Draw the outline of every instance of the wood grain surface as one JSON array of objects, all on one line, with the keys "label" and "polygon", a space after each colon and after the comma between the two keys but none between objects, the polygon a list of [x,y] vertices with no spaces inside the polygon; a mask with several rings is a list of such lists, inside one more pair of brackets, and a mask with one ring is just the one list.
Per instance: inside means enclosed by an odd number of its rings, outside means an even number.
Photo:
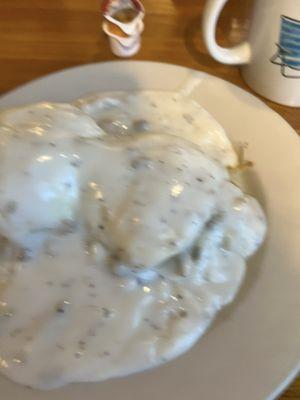
[{"label": "wood grain surface", "polygon": [[[0,93],[4,93],[27,81],[67,67],[93,62],[116,59],[111,53],[106,39],[101,29],[100,0],[0,0]],[[205,0],[143,0],[146,10],[145,29],[141,51],[132,59],[159,61],[177,64],[204,71],[222,78],[250,91],[242,80],[238,68],[217,63],[208,54],[201,37],[201,16]],[[239,42],[245,37],[250,21],[252,0],[230,0],[222,13],[217,34],[219,42],[225,45],[231,45]],[[283,106],[265,100],[268,105],[284,117],[300,135],[300,109]],[[300,378],[279,398],[283,400],[300,400]]]}]

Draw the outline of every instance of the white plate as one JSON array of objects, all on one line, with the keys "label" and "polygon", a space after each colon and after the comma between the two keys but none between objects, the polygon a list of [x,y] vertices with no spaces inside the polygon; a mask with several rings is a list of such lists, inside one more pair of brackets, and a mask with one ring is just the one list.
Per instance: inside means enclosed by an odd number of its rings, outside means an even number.
[{"label": "white plate", "polygon": [[191,96],[207,109],[224,127],[232,140],[249,142],[248,158],[254,161],[254,170],[247,176],[250,187],[266,209],[269,225],[268,237],[263,248],[250,263],[246,281],[235,303],[221,313],[210,330],[190,352],[170,363],[148,372],[98,384],[77,384],[51,392],[39,392],[16,385],[4,379],[0,379],[1,399],[10,400],[20,399],[25,400],[119,400],[151,400],[155,399],[190,400],[255,400],[272,399],[286,386],[299,370],[300,350],[300,205],[300,141],[293,129],[278,115],[253,96],[233,85],[203,73],[171,65],[146,62],[114,62],[88,65],[66,70],[32,82],[13,91],[0,99],[0,107],[10,106],[43,100],[58,101],[70,101],[89,92],[114,90],[145,89],[178,90],[192,73],[199,78]]}]

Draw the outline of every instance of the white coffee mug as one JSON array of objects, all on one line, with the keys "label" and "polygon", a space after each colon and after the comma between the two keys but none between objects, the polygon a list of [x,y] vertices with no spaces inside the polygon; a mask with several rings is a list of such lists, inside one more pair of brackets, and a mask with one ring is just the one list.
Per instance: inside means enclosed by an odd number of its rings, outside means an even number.
[{"label": "white coffee mug", "polygon": [[203,31],[204,39],[210,53],[217,61],[227,64],[242,64],[242,75],[247,84],[259,94],[275,102],[295,107],[300,106],[300,0],[256,0],[253,12],[248,40],[233,48],[222,48],[216,42],[216,27],[219,16],[227,0],[207,0],[203,16]]}]

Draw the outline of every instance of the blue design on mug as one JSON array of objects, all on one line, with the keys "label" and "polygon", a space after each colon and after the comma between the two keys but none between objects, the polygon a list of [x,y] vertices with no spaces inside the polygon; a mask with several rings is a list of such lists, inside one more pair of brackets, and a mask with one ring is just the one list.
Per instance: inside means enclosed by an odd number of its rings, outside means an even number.
[{"label": "blue design on mug", "polygon": [[300,21],[287,16],[281,15],[281,25],[280,32],[279,43],[276,43],[277,47],[277,52],[271,57],[270,61],[274,64],[281,66],[281,73],[284,77],[289,78],[300,78]]}]

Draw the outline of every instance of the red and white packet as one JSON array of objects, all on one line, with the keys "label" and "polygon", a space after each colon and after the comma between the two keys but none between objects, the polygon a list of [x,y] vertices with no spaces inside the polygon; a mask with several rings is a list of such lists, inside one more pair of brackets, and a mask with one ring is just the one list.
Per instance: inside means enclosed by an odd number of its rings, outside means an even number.
[{"label": "red and white packet", "polygon": [[[102,11],[104,19],[102,26],[103,31],[107,34],[112,52],[119,57],[129,57],[135,54],[139,51],[141,44],[141,34],[144,28],[143,20],[145,15],[145,10],[143,4],[138,0],[104,0],[102,7]],[[129,8],[134,10],[136,15],[133,19],[128,22],[123,22],[113,17],[119,10],[129,9]],[[117,31],[112,32],[112,24],[119,28],[125,35],[119,35]]]}]

